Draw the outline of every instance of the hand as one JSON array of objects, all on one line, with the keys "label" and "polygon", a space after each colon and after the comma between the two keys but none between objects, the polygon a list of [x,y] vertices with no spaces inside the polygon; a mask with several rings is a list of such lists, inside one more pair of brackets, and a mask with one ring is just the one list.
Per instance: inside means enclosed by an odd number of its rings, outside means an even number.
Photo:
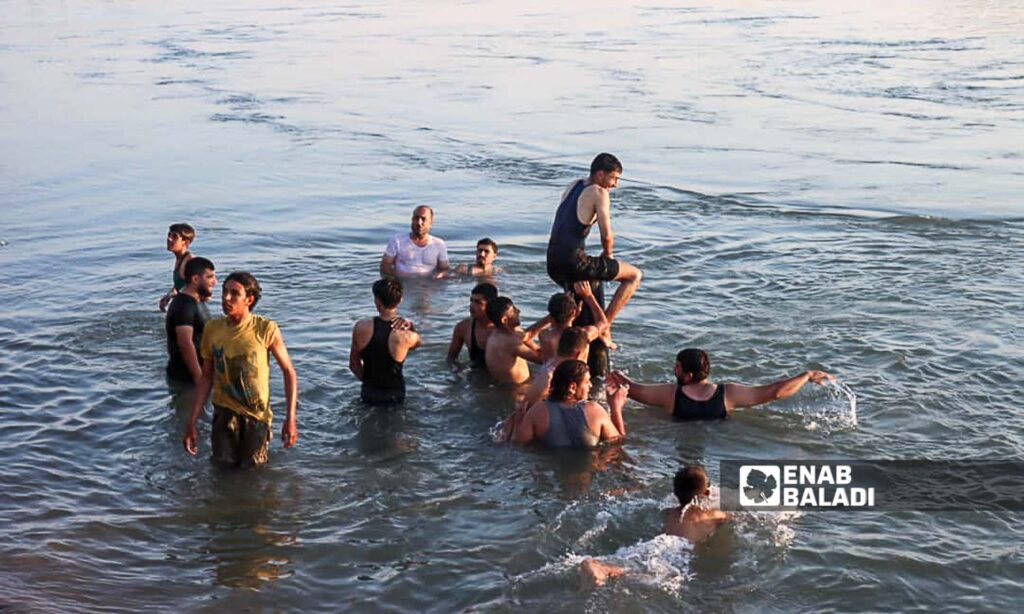
[{"label": "hand", "polygon": [[625,383],[620,383],[612,382],[609,377],[605,383],[605,389],[609,405],[613,407],[623,407],[628,397],[629,385]]},{"label": "hand", "polygon": [[589,281],[578,281],[573,284],[573,290],[576,295],[582,298],[593,296],[592,289]]},{"label": "hand", "polygon": [[159,301],[159,308],[161,312],[166,312],[168,306],[174,295],[169,294],[165,294]]},{"label": "hand", "polygon": [[285,448],[292,447],[297,441],[298,435],[296,421],[293,419],[286,419],[283,424],[281,434],[283,444]]},{"label": "hand", "polygon": [[399,316],[391,321],[391,326],[392,330],[400,331],[415,330],[413,323],[409,320],[403,317]]},{"label": "hand", "polygon": [[808,380],[819,385],[824,385],[824,381],[835,381],[834,376],[822,371],[812,370],[807,371]]},{"label": "hand", "polygon": [[620,371],[613,371],[606,376],[606,384],[610,383],[619,386],[625,386],[628,388],[632,381]]},{"label": "hand", "polygon": [[186,426],[183,444],[186,450],[190,455],[194,456],[198,454],[197,439],[197,432],[194,424],[189,422]]}]

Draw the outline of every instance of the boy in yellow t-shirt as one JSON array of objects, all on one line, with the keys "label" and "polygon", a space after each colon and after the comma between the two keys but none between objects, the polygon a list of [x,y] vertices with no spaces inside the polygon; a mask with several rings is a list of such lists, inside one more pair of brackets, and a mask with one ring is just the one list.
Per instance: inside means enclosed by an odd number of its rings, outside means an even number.
[{"label": "boy in yellow t-shirt", "polygon": [[224,281],[222,292],[222,307],[225,317],[209,321],[204,330],[201,344],[202,374],[186,429],[184,444],[187,451],[194,456],[198,451],[195,424],[212,389],[214,411],[211,434],[214,462],[235,466],[258,466],[267,462],[267,449],[271,435],[272,412],[270,407],[269,372],[268,354],[272,354],[283,371],[287,411],[282,430],[282,441],[287,448],[297,441],[296,416],[297,378],[277,323],[251,313],[262,292],[257,280],[248,272],[233,272]]}]

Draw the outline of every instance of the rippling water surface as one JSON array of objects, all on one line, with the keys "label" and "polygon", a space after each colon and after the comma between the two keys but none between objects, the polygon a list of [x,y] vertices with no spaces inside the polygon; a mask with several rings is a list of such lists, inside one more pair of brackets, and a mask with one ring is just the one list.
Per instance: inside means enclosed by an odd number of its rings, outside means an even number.
[{"label": "rippling water surface", "polygon": [[[0,454],[0,606],[63,610],[149,607],[404,610],[764,610],[1016,609],[1024,593],[1020,517],[1010,513],[744,515],[695,550],[655,534],[680,462],[705,461],[715,476],[721,458],[1022,458],[1024,442],[1019,400],[1024,372],[1024,165],[1024,6],[1016,2],[926,1],[867,6],[853,2],[603,3],[373,2],[289,4],[278,0],[221,4],[5,3],[0,7],[0,290],[0,400],[7,445]],[[543,251],[558,192],[604,149],[622,158],[626,173],[613,199],[618,254],[646,271],[642,287],[616,323],[615,366],[643,379],[668,380],[675,351],[690,344],[710,349],[719,379],[758,383],[811,367],[832,370],[859,395],[855,424],[840,394],[812,388],[770,409],[745,410],[724,423],[672,425],[653,410],[629,404],[627,444],[584,459],[495,446],[487,430],[512,407],[507,394],[477,374],[446,372],[443,357],[452,326],[467,310],[468,280],[409,288],[405,310],[423,330],[426,344],[409,359],[410,399],[398,413],[373,412],[357,403],[358,384],[345,368],[351,324],[373,312],[369,287],[387,237],[406,228],[413,204],[431,202],[455,260],[467,261],[476,239],[489,234],[501,244],[499,285],[533,320],[555,289],[544,274]],[[163,380],[163,321],[155,303],[167,286],[171,259],[162,248],[166,225],[186,219],[199,229],[193,251],[212,258],[220,271],[251,269],[266,289],[258,311],[280,323],[300,377],[299,445],[285,452],[275,439],[267,469],[227,474],[186,455],[179,444],[188,398],[170,394]],[[579,588],[574,567],[583,556],[617,556],[638,573],[594,592]],[[278,413],[284,398],[275,369],[272,389]]]}]

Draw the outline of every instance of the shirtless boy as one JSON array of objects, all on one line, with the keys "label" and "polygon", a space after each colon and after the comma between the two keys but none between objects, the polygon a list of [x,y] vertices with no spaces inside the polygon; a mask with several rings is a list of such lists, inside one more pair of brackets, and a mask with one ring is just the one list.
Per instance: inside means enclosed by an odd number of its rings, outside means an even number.
[{"label": "shirtless boy", "polygon": [[[561,334],[571,326],[582,310],[572,293],[556,293],[548,300],[548,311],[552,322],[551,327],[539,333],[539,342],[542,360],[547,361],[555,356]],[[583,300],[591,314],[594,324],[578,327],[587,337],[588,344],[598,338],[608,330],[608,322],[604,312],[592,293],[590,284],[587,280],[573,284],[573,292]]]},{"label": "shirtless boy", "polygon": [[499,297],[487,303],[486,312],[494,327],[487,341],[485,361],[489,372],[499,382],[507,384],[521,384],[527,381],[531,375],[526,361],[541,363],[539,347],[531,340],[539,324],[524,332],[520,327],[520,311],[509,297]]},{"label": "shirtless boy", "polygon": [[[697,465],[685,466],[676,473],[674,480],[674,492],[679,502],[679,506],[664,510],[665,520],[663,532],[668,535],[682,537],[695,544],[707,539],[722,524],[728,520],[728,514],[720,510],[704,508],[692,503],[695,498],[710,496],[710,482],[703,467]],[[604,585],[607,579],[618,577],[627,572],[625,568],[603,563],[596,559],[588,558],[581,563],[580,574],[588,583],[598,586]]]}]

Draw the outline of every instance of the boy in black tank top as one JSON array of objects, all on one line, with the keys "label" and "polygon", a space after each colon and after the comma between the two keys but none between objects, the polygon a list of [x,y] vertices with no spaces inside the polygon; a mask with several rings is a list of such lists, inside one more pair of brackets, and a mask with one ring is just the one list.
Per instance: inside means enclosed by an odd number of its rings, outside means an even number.
[{"label": "boy in black tank top", "polygon": [[358,321],[354,326],[350,353],[349,368],[362,383],[361,397],[364,402],[375,405],[404,402],[406,390],[403,368],[408,352],[420,346],[421,340],[412,323],[396,314],[402,299],[402,285],[395,279],[381,279],[373,284],[373,293],[378,316]]},{"label": "boy in black tank top", "polygon": [[454,369],[460,368],[458,358],[463,346],[467,347],[471,364],[475,367],[486,367],[485,350],[487,341],[494,328],[493,324],[486,315],[486,309],[488,302],[497,298],[498,294],[497,288],[492,283],[479,283],[471,290],[469,309],[470,317],[462,320],[454,327],[446,359],[448,366]]}]

